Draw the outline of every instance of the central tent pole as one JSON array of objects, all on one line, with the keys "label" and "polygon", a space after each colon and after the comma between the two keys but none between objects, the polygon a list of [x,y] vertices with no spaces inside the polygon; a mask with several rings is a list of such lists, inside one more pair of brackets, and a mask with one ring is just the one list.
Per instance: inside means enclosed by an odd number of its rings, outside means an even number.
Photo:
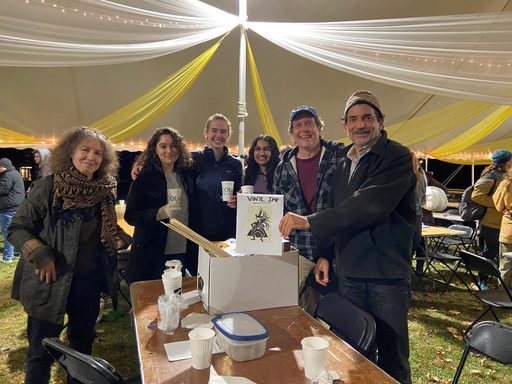
[{"label": "central tent pole", "polygon": [[240,37],[239,73],[239,93],[238,110],[239,130],[238,134],[239,138],[238,152],[239,156],[244,155],[245,142],[244,138],[245,134],[245,117],[247,116],[246,103],[246,51],[245,28],[245,24],[247,20],[247,0],[239,0]]}]

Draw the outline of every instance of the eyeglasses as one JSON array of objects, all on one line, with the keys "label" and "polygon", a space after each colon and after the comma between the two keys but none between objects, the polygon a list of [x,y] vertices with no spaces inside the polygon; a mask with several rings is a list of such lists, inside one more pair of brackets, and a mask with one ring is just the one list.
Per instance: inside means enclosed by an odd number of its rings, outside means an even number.
[{"label": "eyeglasses", "polygon": [[[371,114],[367,114],[367,115],[362,116],[361,121],[365,124],[370,124],[376,121],[376,117],[375,116]],[[359,119],[358,117],[354,116],[350,116],[349,118],[345,120],[346,123],[350,125],[353,125],[357,123]],[[342,120],[344,120],[343,117]]]}]

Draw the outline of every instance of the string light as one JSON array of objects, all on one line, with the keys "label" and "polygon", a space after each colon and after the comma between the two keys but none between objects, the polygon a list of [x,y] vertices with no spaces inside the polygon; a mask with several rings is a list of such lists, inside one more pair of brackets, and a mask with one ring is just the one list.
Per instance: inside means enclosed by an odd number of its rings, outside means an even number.
[{"label": "string light", "polygon": [[179,23],[170,21],[167,23],[163,23],[161,19],[152,20],[146,17],[139,19],[135,19],[132,17],[125,17],[118,15],[99,13],[87,10],[75,8],[71,8],[53,1],[48,3],[46,0],[35,0],[32,2],[29,0],[25,0],[25,4],[33,6],[46,6],[58,10],[62,13],[73,12],[80,14],[84,17],[93,17],[104,22],[114,22],[126,24],[133,24],[145,27],[167,28],[180,29],[187,29],[200,28],[202,25],[190,23]]}]

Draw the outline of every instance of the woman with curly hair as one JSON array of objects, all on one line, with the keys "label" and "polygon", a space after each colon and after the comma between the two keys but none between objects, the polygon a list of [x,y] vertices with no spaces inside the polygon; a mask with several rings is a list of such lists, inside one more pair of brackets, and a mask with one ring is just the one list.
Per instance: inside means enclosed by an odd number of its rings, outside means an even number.
[{"label": "woman with curly hair", "polygon": [[[190,214],[188,209],[192,206],[193,180],[190,171],[192,164],[191,156],[181,135],[173,128],[164,127],[157,130],[149,140],[146,148],[137,161],[142,167],[138,176],[133,182],[128,193],[125,215],[125,220],[130,224],[135,226],[134,240],[127,270],[127,282],[156,279],[161,277],[167,260],[180,260],[186,269],[190,262],[191,252],[187,253],[187,239],[163,225],[158,221],[174,218],[189,226]],[[176,199],[176,195],[181,197],[177,201],[170,201],[171,196]]]},{"label": "woman with curly hair", "polygon": [[254,185],[254,193],[268,193],[271,191],[272,187],[274,171],[280,160],[279,155],[279,149],[275,140],[272,136],[263,134],[257,136],[253,141],[250,147],[247,162],[247,167],[245,168],[244,185]]},{"label": "woman with curly hair", "polygon": [[64,315],[68,314],[67,329],[68,338],[71,348],[90,355],[95,337],[95,325],[99,310],[101,292],[109,292],[115,308],[117,304],[116,251],[129,245],[130,239],[117,224],[113,191],[116,186],[116,177],[119,163],[117,155],[110,141],[95,128],[79,127],[68,131],[51,153],[50,166],[54,173],[34,182],[12,221],[7,239],[22,253],[13,280],[12,297],[20,301],[28,315],[27,333],[29,344],[27,356],[25,383],[47,383],[50,378],[50,367],[53,360],[41,344],[44,337],[58,337],[63,328]]}]

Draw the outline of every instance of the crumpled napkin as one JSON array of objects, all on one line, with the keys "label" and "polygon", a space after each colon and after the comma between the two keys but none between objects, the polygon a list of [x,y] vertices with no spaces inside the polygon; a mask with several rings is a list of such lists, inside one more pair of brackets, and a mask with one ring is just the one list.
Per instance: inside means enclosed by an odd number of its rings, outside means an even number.
[{"label": "crumpled napkin", "polygon": [[338,372],[326,370],[323,370],[317,377],[313,382],[319,384],[333,384],[333,381],[336,380],[340,379]]}]

